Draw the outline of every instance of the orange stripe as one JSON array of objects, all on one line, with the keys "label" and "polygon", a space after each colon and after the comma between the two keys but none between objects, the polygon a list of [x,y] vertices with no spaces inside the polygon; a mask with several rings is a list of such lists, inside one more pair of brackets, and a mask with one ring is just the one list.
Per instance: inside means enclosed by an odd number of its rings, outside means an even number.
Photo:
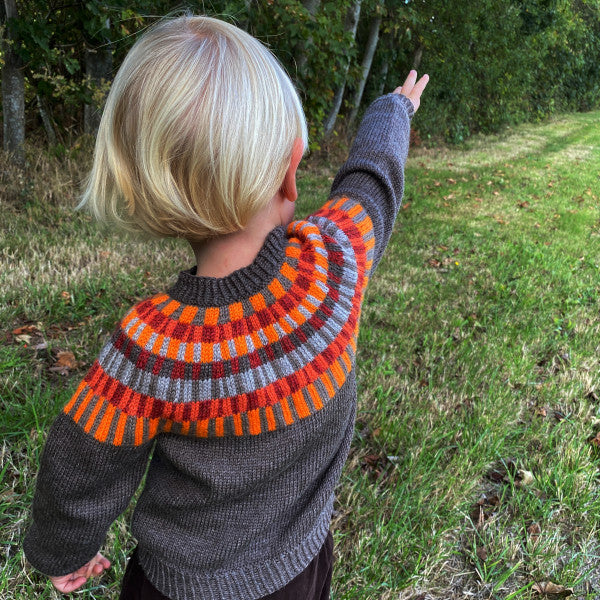
[{"label": "orange stripe", "polygon": [[204,419],[204,420],[198,422],[197,425],[196,429],[196,433],[198,437],[207,437],[208,435],[208,419]]},{"label": "orange stripe", "polygon": [[313,403],[314,406],[316,410],[321,410],[323,407],[322,401],[315,386],[312,383],[308,385],[308,389],[312,399]]},{"label": "orange stripe", "polygon": [[89,402],[93,394],[92,390],[88,390],[84,399],[80,405],[73,418],[75,422],[79,422],[79,421]]},{"label": "orange stripe", "polygon": [[112,404],[108,403],[108,405],[97,430],[95,434],[96,439],[101,442],[105,442],[109,432],[116,409]]},{"label": "orange stripe", "polygon": [[144,326],[144,322],[142,320],[138,320],[138,322],[133,325],[128,331],[126,334],[129,339],[132,339],[135,334],[139,328]]},{"label": "orange stripe", "polygon": [[274,279],[268,287],[269,290],[273,295],[276,299],[279,299],[285,295],[285,291],[278,279]]},{"label": "orange stripe", "polygon": [[256,435],[261,433],[261,426],[260,422],[259,409],[254,409],[249,411],[248,411],[247,415],[249,424],[249,431],[251,435]]},{"label": "orange stripe", "polygon": [[114,439],[113,444],[117,446],[121,446],[122,444],[125,427],[127,419],[127,415],[122,411],[119,416]]},{"label": "orange stripe", "polygon": [[162,334],[159,334],[156,339],[151,350],[151,353],[154,354],[158,355],[163,344],[164,338],[166,337]]},{"label": "orange stripe", "polygon": [[93,427],[97,416],[101,408],[105,402],[100,398],[98,398],[95,406],[84,428],[85,433],[89,433]]},{"label": "orange stripe", "polygon": [[137,418],[136,420],[134,438],[134,444],[137,446],[142,445],[143,441],[144,431],[144,418]]},{"label": "orange stripe", "polygon": [[[288,245],[286,249],[286,256],[290,257],[291,258],[299,258],[301,255],[301,248],[300,248],[296,246]],[[283,268],[283,266],[280,272],[281,272],[285,274]],[[290,266],[286,264],[288,263],[283,263],[287,266]],[[290,278],[286,273],[286,277]],[[292,270],[294,273],[296,272]]]},{"label": "orange stripe", "polygon": [[243,319],[243,306],[241,302],[235,302],[229,306],[230,323],[231,322]]},{"label": "orange stripe", "polygon": [[294,421],[288,404],[286,399],[282,398],[280,402],[280,404],[284,418],[285,421],[287,425],[291,425]]},{"label": "orange stripe", "polygon": [[333,397],[335,393],[334,388],[332,384],[330,379],[326,373],[323,373],[321,380],[325,386],[330,399],[331,398]]},{"label": "orange stripe", "polygon": [[218,437],[223,437],[224,435],[224,421],[223,417],[217,417],[215,420],[215,435]]},{"label": "orange stripe", "polygon": [[305,401],[301,391],[298,391],[292,395],[292,399],[298,415],[300,419],[305,418],[310,415],[310,411]]},{"label": "orange stripe", "polygon": [[278,341],[279,340],[279,336],[272,325],[268,325],[270,326],[265,327],[264,332],[269,342],[274,343]]},{"label": "orange stripe", "polygon": [[[149,420],[149,439],[153,439],[156,436],[159,424],[159,420],[158,418],[154,418]],[[137,437],[136,439],[136,445],[137,443]]]},{"label": "orange stripe", "polygon": [[268,428],[269,431],[274,431],[276,428],[276,422],[272,407],[271,406],[267,406],[265,410],[267,420]]},{"label": "orange stripe", "polygon": [[136,344],[141,347],[145,347],[153,332],[147,324],[136,341]]},{"label": "orange stripe", "polygon": [[263,309],[266,308],[266,304],[263,295],[262,296],[261,292],[250,297],[249,300],[255,310],[258,311]]},{"label": "orange stripe", "polygon": [[345,375],[336,359],[331,365],[330,369],[337,384],[338,388],[342,386],[345,380]]},{"label": "orange stripe", "polygon": [[169,419],[167,419],[162,429],[163,432],[165,433],[169,433],[171,430],[173,423],[173,421]]},{"label": "orange stripe", "polygon": [[166,357],[173,360],[177,359],[180,344],[176,339],[172,338],[171,337],[167,350]]},{"label": "orange stripe", "polygon": [[160,294],[151,299],[151,303],[155,306],[163,302],[169,298],[170,297],[166,294]]},{"label": "orange stripe", "polygon": [[344,352],[341,356],[341,358],[343,361],[346,367],[348,372],[351,370],[351,362],[350,357],[349,357],[347,352]]},{"label": "orange stripe", "polygon": [[223,360],[229,360],[232,358],[231,357],[228,344],[226,341],[224,341],[220,343],[221,356]]},{"label": "orange stripe", "polygon": [[182,323],[189,324],[193,321],[198,311],[198,307],[194,306],[186,306],[183,310],[178,320]]},{"label": "orange stripe", "polygon": [[210,307],[206,309],[204,319],[204,325],[213,326],[217,324],[219,316],[219,307]]},{"label": "orange stripe", "polygon": [[233,417],[234,428],[234,432],[236,436],[240,436],[243,435],[243,430],[241,418],[240,414],[234,414]]},{"label": "orange stripe", "polygon": [[184,421],[182,424],[181,430],[181,434],[183,435],[187,435],[189,432],[190,425],[190,421]]},{"label": "orange stripe", "polygon": [[185,345],[184,361],[187,363],[192,363],[193,361],[194,349],[194,345],[191,343],[189,343]]},{"label": "orange stripe", "polygon": [[356,204],[346,211],[349,217],[353,218],[362,212],[362,207],[358,204]]},{"label": "orange stripe", "polygon": [[240,336],[234,339],[234,343],[237,355],[239,356],[243,356],[247,354],[248,350],[245,337],[244,336]]},{"label": "orange stripe", "polygon": [[168,316],[169,316],[175,312],[181,305],[180,303],[174,300],[171,300],[161,311],[163,315]]},{"label": "orange stripe", "polygon": [[200,363],[209,363],[213,361],[213,343],[202,343],[201,346],[201,356]]}]

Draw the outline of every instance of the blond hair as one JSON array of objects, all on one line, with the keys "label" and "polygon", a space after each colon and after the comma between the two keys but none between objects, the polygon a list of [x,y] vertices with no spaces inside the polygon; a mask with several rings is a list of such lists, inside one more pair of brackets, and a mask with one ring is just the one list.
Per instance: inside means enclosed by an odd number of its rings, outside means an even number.
[{"label": "blond hair", "polygon": [[184,16],[156,24],[134,44],[116,75],[107,99],[97,137],[93,164],[80,205],[87,208],[101,221],[115,223],[128,230],[149,233],[158,237],[177,236],[196,242],[242,229],[270,200],[280,187],[289,164],[294,138],[301,138],[307,146],[307,127],[301,104],[294,86],[273,54],[252,36],[232,25],[213,18],[197,16]]}]

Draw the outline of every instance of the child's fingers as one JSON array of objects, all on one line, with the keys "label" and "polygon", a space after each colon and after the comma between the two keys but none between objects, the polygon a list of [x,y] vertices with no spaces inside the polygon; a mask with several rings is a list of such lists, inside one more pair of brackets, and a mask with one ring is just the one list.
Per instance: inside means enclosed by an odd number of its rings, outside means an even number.
[{"label": "child's fingers", "polygon": [[87,577],[78,577],[78,578],[65,582],[63,589],[59,589],[64,593],[68,593],[76,590],[84,585],[87,581]]},{"label": "child's fingers", "polygon": [[414,86],[411,92],[410,96],[411,98],[416,97],[419,99],[428,83],[429,79],[429,75],[425,73]]},{"label": "child's fingers", "polygon": [[415,69],[411,70],[404,83],[401,87],[401,93],[407,96],[409,96],[412,91],[416,81],[417,73]]},{"label": "child's fingers", "polygon": [[100,555],[100,562],[103,566],[106,569],[110,568],[111,564],[111,562],[107,559],[104,556]]},{"label": "child's fingers", "polygon": [[56,577],[49,577],[54,587],[59,591],[63,593],[68,593],[76,590],[82,586],[87,582],[87,578],[84,576],[75,576],[75,577],[67,575],[68,576]]}]

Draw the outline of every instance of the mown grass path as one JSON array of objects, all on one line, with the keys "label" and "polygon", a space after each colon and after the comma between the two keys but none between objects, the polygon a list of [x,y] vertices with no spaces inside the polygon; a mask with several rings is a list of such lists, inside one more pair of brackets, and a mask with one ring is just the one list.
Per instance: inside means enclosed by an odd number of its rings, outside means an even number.
[{"label": "mown grass path", "polygon": [[[599,538],[600,394],[600,113],[570,115],[548,124],[520,127],[502,136],[478,138],[465,150],[414,150],[407,166],[405,200],[389,248],[371,282],[362,315],[358,359],[360,404],[355,439],[339,490],[334,522],[337,558],[333,600],[540,598],[534,587],[550,582],[574,590],[574,598],[600,598]],[[85,217],[72,215],[70,205],[76,192],[70,180],[79,176],[81,159],[75,154],[60,165],[42,156],[25,181],[9,181],[0,200],[2,210],[0,264],[2,343],[0,347],[0,424],[1,446],[0,539],[3,545],[0,598],[59,598],[41,576],[26,567],[20,546],[45,431],[123,311],[137,298],[162,290],[178,269],[188,266],[192,257],[180,243],[138,243],[100,232]],[[105,550],[115,564],[108,575],[90,585],[80,598],[117,598],[127,552],[133,546],[124,529],[129,512],[112,529]],[[314,209],[325,199],[334,170],[321,167],[301,173],[299,215]]]}]

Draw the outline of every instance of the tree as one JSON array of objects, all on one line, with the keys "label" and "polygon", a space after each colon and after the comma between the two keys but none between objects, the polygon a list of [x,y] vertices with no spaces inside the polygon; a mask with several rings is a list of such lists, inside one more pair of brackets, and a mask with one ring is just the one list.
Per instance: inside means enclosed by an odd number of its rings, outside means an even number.
[{"label": "tree", "polygon": [[[346,79],[350,63],[350,52],[349,55],[345,56],[341,63],[340,70],[342,74],[342,79],[336,91],[333,102],[333,105],[324,124],[324,134],[327,138],[332,133],[340,110],[346,85]],[[349,39],[351,46],[348,50],[349,52],[354,46],[355,39],[361,8],[361,0],[354,0],[347,13],[345,23],[345,30],[349,35]]]},{"label": "tree", "polygon": [[361,66],[361,77],[355,90],[352,101],[352,108],[348,120],[348,127],[352,126],[358,114],[366,82],[369,75],[373,59],[379,39],[379,34],[382,20],[383,0],[379,0],[376,6],[376,10],[375,14],[371,19],[368,37]]},{"label": "tree", "polygon": [[[308,56],[308,48],[313,49],[313,45],[314,41],[312,35],[309,35],[306,40],[301,40],[298,46],[297,56],[296,61],[298,78],[303,79],[306,77],[306,71]],[[306,10],[310,18],[313,20],[321,4],[321,0],[303,0],[302,4]]]},{"label": "tree", "polygon": [[6,0],[0,5],[2,25],[5,25],[2,43],[2,49],[4,57],[4,64],[2,70],[2,93],[4,150],[12,154],[14,162],[17,166],[23,168],[25,164],[24,143],[25,139],[25,87],[22,61],[16,49],[19,43],[19,39],[14,30],[13,25],[18,16],[15,0]]}]

